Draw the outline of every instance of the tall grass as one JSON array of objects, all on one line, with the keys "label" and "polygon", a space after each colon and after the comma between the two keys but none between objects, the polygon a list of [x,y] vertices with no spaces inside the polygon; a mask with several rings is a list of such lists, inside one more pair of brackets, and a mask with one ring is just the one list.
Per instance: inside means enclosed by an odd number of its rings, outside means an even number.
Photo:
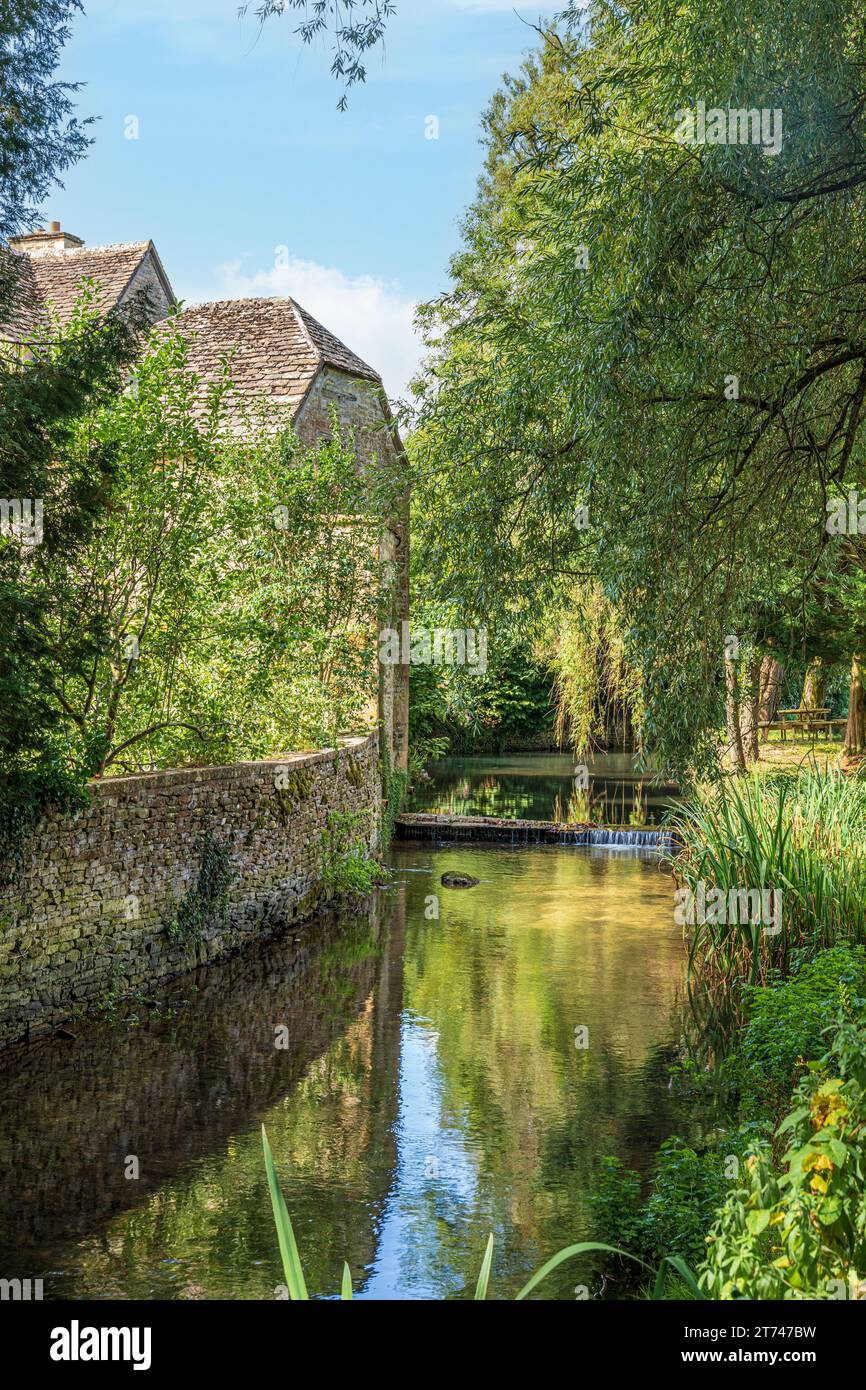
[{"label": "tall grass", "polygon": [[822,774],[815,770],[800,774],[732,779],[698,793],[676,810],[671,820],[683,847],[673,869],[683,886],[695,893],[700,883],[728,894],[733,890],[763,890],[781,892],[781,930],[775,935],[757,921],[698,922],[687,928],[691,969],[709,984],[728,986],[737,979],[760,985],[784,975],[819,950],[843,941],[866,941],[866,778]]}]

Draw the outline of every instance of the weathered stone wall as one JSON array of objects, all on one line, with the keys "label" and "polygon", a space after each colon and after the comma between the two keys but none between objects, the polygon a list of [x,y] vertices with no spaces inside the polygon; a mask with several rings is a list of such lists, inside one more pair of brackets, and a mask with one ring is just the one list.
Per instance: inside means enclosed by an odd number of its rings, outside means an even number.
[{"label": "weathered stone wall", "polygon": [[328,895],[322,884],[323,832],[332,813],[351,815],[356,836],[375,849],[380,799],[377,736],[345,740],[338,753],[297,754],[262,762],[108,779],[92,783],[92,804],[72,816],[49,815],[26,846],[22,865],[13,882],[0,886],[0,1045],[42,1032],[110,995],[145,989],[177,973],[218,957],[305,916]]},{"label": "weathered stone wall", "polygon": [[[396,469],[401,465],[398,450],[402,450],[382,389],[374,382],[324,366],[319,372],[295,418],[295,430],[304,444],[312,447],[318,439],[331,437],[333,409],[342,427],[354,430],[357,457],[364,463],[375,457]],[[384,735],[383,751],[388,753],[393,768],[406,771],[408,764],[409,668],[403,665],[383,665],[378,670],[379,726]],[[386,625],[398,631],[402,622],[409,618],[409,499],[407,490],[400,512],[388,521],[381,543],[381,559],[390,572],[392,585],[391,611]]]},{"label": "weathered stone wall", "polygon": [[295,417],[294,426],[299,437],[306,446],[313,446],[318,439],[330,437],[332,430],[331,412],[335,409],[341,427],[354,430],[357,455],[363,463],[374,457],[396,466],[398,457],[391,426],[384,413],[381,387],[372,381],[343,372],[328,366],[319,371]]},{"label": "weathered stone wall", "polygon": [[172,300],[167,290],[163,271],[161,275],[155,250],[151,247],[137,267],[131,281],[125,290],[121,302],[129,302],[142,292],[149,296],[149,319],[154,323],[166,317],[172,306]]}]

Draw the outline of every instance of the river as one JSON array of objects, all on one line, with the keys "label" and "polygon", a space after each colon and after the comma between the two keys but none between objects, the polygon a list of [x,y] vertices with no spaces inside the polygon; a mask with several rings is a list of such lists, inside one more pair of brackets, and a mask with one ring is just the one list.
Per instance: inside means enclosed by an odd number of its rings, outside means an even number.
[{"label": "river", "polygon": [[[54,1038],[3,1055],[0,1076],[0,1276],[43,1279],[45,1298],[269,1299],[282,1281],[261,1153],[260,1123],[268,1131],[312,1296],[335,1295],[346,1258],[360,1298],[449,1298],[472,1290],[489,1231],[496,1242],[491,1294],[508,1297],[560,1246],[594,1236],[589,1198],[607,1153],[644,1170],[660,1141],[676,1127],[665,1068],[678,1032],[684,975],[683,941],[673,919],[672,884],[653,853],[554,846],[432,845],[413,843],[391,849],[394,880],[368,910],[324,918],[177,981],[159,997],[74,1026],[75,1041]],[[587,1261],[563,1267],[538,1293],[572,1299],[579,1286],[598,1293],[598,1270]],[[473,889],[447,889],[439,881],[451,869],[482,880]]]}]

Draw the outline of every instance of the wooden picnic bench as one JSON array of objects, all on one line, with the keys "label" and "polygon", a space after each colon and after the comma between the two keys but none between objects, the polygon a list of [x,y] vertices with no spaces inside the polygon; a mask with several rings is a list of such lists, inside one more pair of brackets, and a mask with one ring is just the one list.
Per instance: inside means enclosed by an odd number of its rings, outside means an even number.
[{"label": "wooden picnic bench", "polygon": [[834,730],[839,727],[844,728],[847,723],[847,718],[830,719],[830,707],[811,707],[796,709],[784,709],[777,712],[782,717],[771,721],[762,721],[759,727],[769,733],[775,731],[779,733],[780,741],[786,742],[788,733],[795,735],[799,734],[816,739],[820,733],[825,733],[830,737],[834,737]]}]

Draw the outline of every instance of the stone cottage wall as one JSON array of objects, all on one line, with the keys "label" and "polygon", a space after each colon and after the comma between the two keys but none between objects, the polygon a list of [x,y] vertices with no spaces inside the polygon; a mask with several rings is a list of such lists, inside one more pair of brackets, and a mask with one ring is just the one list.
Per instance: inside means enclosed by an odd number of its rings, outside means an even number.
[{"label": "stone cottage wall", "polygon": [[[365,463],[375,456],[396,470],[400,465],[391,419],[380,385],[327,366],[319,371],[294,421],[295,430],[304,445],[313,446],[318,439],[330,437],[332,429],[332,411],[336,410],[340,425],[354,431],[358,458]],[[395,769],[404,771],[408,768],[409,666],[385,665],[378,669],[379,725],[385,739],[383,747]],[[392,610],[386,625],[399,632],[403,621],[409,619],[409,501],[407,492],[400,514],[390,519],[384,529],[381,545],[381,557],[393,578]]]},{"label": "stone cottage wall", "polygon": [[13,882],[0,886],[0,1046],[50,1029],[71,1015],[114,994],[144,990],[177,973],[226,954],[307,915],[328,894],[322,885],[323,833],[334,812],[343,831],[349,816],[353,833],[375,849],[380,801],[377,736],[345,740],[338,752],[293,755],[267,761],[102,780],[91,784],[92,804],[71,816],[49,815],[25,847],[22,865]]}]

